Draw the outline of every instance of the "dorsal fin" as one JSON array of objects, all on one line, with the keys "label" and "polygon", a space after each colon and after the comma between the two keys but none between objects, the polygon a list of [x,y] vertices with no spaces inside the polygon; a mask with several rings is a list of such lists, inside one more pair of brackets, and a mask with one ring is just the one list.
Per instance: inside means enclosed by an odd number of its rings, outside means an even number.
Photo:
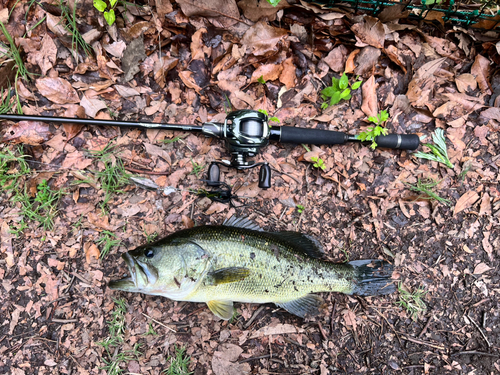
[{"label": "dorsal fin", "polygon": [[223,224],[224,226],[228,226],[242,228],[254,230],[258,231],[262,231],[262,229],[256,224],[246,217],[238,217],[233,215],[233,216],[228,219],[225,220]]},{"label": "dorsal fin", "polygon": [[280,232],[272,233],[272,235],[276,236],[282,240],[285,240],[293,246],[295,250],[303,253],[313,258],[324,258],[324,253],[323,248],[319,241],[311,236],[297,232],[289,231]]}]

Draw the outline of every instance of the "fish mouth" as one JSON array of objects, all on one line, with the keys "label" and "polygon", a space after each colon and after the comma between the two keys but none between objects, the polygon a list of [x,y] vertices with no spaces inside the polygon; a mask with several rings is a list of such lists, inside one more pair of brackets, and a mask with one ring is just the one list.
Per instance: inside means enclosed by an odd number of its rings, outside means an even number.
[{"label": "fish mouth", "polygon": [[110,281],[109,288],[114,290],[131,291],[137,290],[143,288],[148,285],[154,284],[158,278],[157,271],[149,265],[139,261],[127,252],[121,255],[128,268],[130,276],[117,280]]}]

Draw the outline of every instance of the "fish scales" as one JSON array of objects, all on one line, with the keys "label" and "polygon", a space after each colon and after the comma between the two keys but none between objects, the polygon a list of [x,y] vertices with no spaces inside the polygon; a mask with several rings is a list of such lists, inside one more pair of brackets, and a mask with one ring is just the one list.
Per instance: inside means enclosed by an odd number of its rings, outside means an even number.
[{"label": "fish scales", "polygon": [[348,294],[373,295],[392,293],[395,289],[391,279],[392,265],[380,260],[362,260],[339,264],[321,260],[323,255],[319,241],[297,232],[265,232],[247,219],[232,219],[221,226],[202,226],[180,231],[154,243],[141,246],[122,255],[132,275],[123,279],[109,282],[110,289],[157,295],[180,301],[205,302],[212,312],[223,319],[230,319],[233,314],[233,302],[264,303],[272,302],[293,314],[303,317],[317,314],[324,301],[313,293],[324,292],[339,292]]},{"label": "fish scales", "polygon": [[[248,277],[240,281],[218,285],[204,285],[187,297],[194,302],[201,302],[205,299],[215,299],[223,295],[227,298],[241,302],[260,303],[290,301],[310,293],[330,291],[345,292],[352,290],[352,278],[354,273],[352,266],[327,263],[298,252],[289,243],[276,237],[269,233],[221,226],[210,226],[198,231],[192,231],[193,240],[199,244],[202,248],[210,250],[214,257],[212,268],[217,269],[239,266],[247,268],[251,271]],[[279,257],[270,249],[271,244],[278,247]],[[308,262],[303,262],[304,257],[308,258]]]}]

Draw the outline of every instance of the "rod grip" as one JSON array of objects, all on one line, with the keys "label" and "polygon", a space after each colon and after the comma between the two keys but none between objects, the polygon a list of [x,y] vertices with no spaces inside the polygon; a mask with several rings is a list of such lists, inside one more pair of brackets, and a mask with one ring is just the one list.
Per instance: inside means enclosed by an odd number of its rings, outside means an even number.
[{"label": "rod grip", "polygon": [[325,145],[344,144],[347,139],[345,133],[333,131],[314,129],[303,128],[283,126],[281,128],[280,142],[285,143],[304,144]]},{"label": "rod grip", "polygon": [[414,134],[391,134],[384,136],[376,136],[375,141],[378,147],[387,148],[400,149],[411,150],[415,150],[419,146],[420,140],[418,135]]}]

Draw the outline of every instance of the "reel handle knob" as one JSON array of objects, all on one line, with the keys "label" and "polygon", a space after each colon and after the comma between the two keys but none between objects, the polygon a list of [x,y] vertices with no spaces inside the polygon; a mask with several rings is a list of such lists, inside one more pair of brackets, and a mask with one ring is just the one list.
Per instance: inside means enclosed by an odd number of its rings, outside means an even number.
[{"label": "reel handle knob", "polygon": [[258,184],[259,188],[263,189],[267,189],[271,187],[271,169],[267,162],[260,166],[259,177],[259,182]]},{"label": "reel handle knob", "polygon": [[206,183],[210,186],[219,186],[220,184],[220,169],[217,163],[216,162],[212,162],[209,167],[208,170]]}]

